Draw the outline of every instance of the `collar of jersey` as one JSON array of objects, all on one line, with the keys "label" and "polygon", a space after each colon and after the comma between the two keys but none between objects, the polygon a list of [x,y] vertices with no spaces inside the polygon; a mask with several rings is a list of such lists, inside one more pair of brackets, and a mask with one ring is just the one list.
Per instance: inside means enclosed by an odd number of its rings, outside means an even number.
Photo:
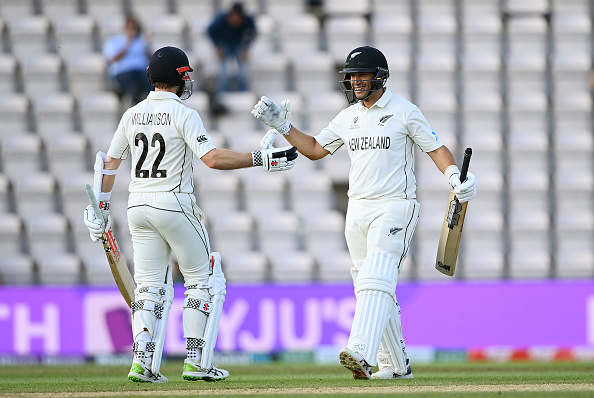
[{"label": "collar of jersey", "polygon": [[[386,88],[386,90],[384,93],[376,103],[372,105],[373,106],[367,110],[371,110],[373,107],[377,106],[381,108],[385,107],[393,95],[390,90]],[[360,100],[358,103],[360,110],[365,109],[367,109],[362,103]]]},{"label": "collar of jersey", "polygon": [[160,91],[159,92],[155,91],[151,91],[148,96],[147,98],[152,100],[169,99],[173,99],[179,101],[181,104],[181,99],[175,94],[170,92]]}]

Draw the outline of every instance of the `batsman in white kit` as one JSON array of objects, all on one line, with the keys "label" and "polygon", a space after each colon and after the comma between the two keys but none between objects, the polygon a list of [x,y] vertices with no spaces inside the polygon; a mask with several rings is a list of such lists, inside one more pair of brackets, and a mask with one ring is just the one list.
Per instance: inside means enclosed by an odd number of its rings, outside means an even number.
[{"label": "batsman in white kit", "polygon": [[132,167],[127,216],[133,243],[136,287],[131,305],[134,360],[128,376],[131,381],[160,383],[169,381],[159,371],[169,310],[173,301],[173,288],[169,261],[172,250],[176,256],[186,289],[183,311],[183,327],[188,357],[184,361],[183,380],[221,380],[228,377],[229,372],[214,365],[212,361],[226,289],[226,280],[221,268],[221,255],[211,251],[208,234],[204,225],[204,214],[195,201],[193,181],[193,156],[197,156],[210,168],[226,170],[260,166],[266,171],[279,171],[292,169],[298,154],[295,147],[274,148],[263,141],[261,150],[245,153],[216,148],[205,128],[198,113],[181,102],[192,94],[192,81],[188,73],[193,71],[184,52],[176,47],[163,47],[153,54],[147,72],[150,81],[155,88],[144,101],[127,110],[122,117],[107,153],[99,152],[96,157],[94,191],[103,214],[96,214],[91,205],[84,211],[84,219],[93,240],[97,242],[110,227],[109,206],[116,171],[122,161],[131,155]]},{"label": "batsman in white kit", "polygon": [[[267,97],[262,97],[252,111],[253,115],[273,129],[266,134],[273,136],[279,132],[304,155],[312,160],[317,160],[335,152],[344,146],[348,152],[351,162],[345,230],[346,241],[353,263],[351,270],[356,296],[356,308],[347,346],[340,351],[339,357],[341,364],[351,371],[355,379],[408,379],[413,377],[402,334],[400,309],[395,293],[399,272],[407,254],[419,215],[420,206],[416,199],[416,182],[414,173],[415,145],[428,154],[453,188],[460,202],[466,202],[476,195],[475,177],[469,172],[465,183],[460,181],[458,168],[450,151],[439,139],[418,107],[388,90],[386,84],[389,74],[387,61],[380,50],[366,46],[356,48],[348,54],[342,73],[345,77],[339,83],[350,106],[339,113],[320,133],[313,137],[298,130],[290,123],[291,103],[285,100],[278,106]],[[379,370],[372,374],[372,368],[378,365]]]}]

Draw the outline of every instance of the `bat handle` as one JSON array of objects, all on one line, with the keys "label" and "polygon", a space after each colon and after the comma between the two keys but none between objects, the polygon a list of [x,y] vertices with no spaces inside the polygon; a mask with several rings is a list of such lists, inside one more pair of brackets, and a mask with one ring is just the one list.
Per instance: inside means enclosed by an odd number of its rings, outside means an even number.
[{"label": "bat handle", "polygon": [[100,209],[97,199],[95,195],[92,187],[90,184],[86,184],[85,188],[90,202],[93,209],[95,213],[96,217],[103,217],[103,214]]},{"label": "bat handle", "polygon": [[472,149],[470,148],[466,148],[464,155],[462,167],[460,174],[460,181],[463,182],[466,180],[470,161],[472,154]]}]

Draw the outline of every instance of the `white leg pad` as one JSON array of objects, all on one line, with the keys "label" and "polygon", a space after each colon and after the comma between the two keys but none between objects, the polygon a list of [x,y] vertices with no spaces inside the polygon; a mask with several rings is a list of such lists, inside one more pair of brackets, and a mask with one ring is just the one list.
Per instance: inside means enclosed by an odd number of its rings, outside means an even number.
[{"label": "white leg pad", "polygon": [[169,314],[174,298],[174,293],[172,271],[172,267],[169,263],[167,273],[167,282],[164,287],[165,291],[163,299],[163,311],[161,319],[156,322],[153,340],[155,343],[155,350],[153,356],[153,360],[151,364],[151,371],[155,374],[159,374],[162,357]]},{"label": "white leg pad", "polygon": [[355,288],[357,300],[352,328],[349,338],[348,347],[362,355],[370,366],[377,365],[377,354],[381,339],[389,319],[392,308],[395,302],[395,293],[398,271],[396,258],[386,251],[378,251],[368,255],[361,267],[356,277]]},{"label": "white leg pad", "polygon": [[223,273],[221,263],[221,255],[217,252],[211,253],[211,277],[209,278],[210,292],[212,295],[212,311],[207,321],[204,339],[205,343],[202,352],[200,366],[205,369],[212,367],[213,354],[217,339],[221,316],[226,293],[226,279]]},{"label": "white leg pad", "polygon": [[135,291],[135,300],[132,304],[132,325],[134,341],[133,349],[136,357],[142,359],[148,364],[152,363],[152,357],[155,350],[158,345],[156,341],[156,336],[155,332],[159,329],[159,324],[163,321],[163,317],[165,309],[164,302],[166,291],[164,287],[150,287],[139,285]]},{"label": "white leg pad", "polygon": [[401,328],[401,321],[400,308],[397,302],[396,302],[392,309],[386,328],[382,337],[378,354],[379,370],[389,367],[399,374],[405,374],[407,370],[406,362],[407,358],[405,347],[405,343]]}]

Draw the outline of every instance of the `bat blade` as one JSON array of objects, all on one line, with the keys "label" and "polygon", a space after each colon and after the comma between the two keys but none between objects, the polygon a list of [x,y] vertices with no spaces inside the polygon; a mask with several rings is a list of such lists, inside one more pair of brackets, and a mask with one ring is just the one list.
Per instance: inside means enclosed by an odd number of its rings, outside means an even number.
[{"label": "bat blade", "polygon": [[[110,268],[117,286],[129,307],[134,300],[134,291],[136,287],[132,274],[131,274],[124,256],[122,254],[118,242],[111,229],[102,234],[102,242]],[[86,190],[90,201],[96,214],[102,214],[92,188],[90,184],[86,184]]]},{"label": "bat blade", "polygon": [[442,227],[437,254],[436,263],[436,269],[442,273],[449,276],[453,276],[455,272],[459,248],[466,211],[468,203],[460,203],[452,190],[449,197],[448,205]]},{"label": "bat blade", "polygon": [[[455,272],[461,238],[468,202],[460,203],[456,197],[454,191],[452,190],[449,197],[440,237],[437,253],[435,268],[440,272],[446,275],[453,276]],[[465,152],[463,164],[460,176],[461,181],[465,181],[472,152],[472,148],[467,148]]]}]

